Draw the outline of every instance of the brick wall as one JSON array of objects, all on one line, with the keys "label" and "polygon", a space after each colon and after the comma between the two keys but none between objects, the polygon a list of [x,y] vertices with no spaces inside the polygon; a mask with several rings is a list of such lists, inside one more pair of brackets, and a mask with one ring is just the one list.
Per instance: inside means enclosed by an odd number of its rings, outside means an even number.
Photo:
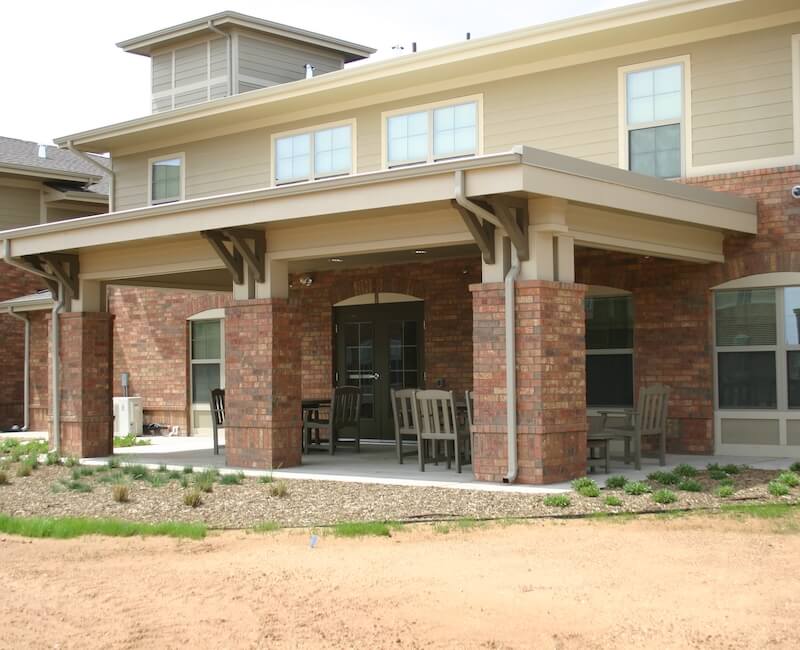
[{"label": "brick wall", "polygon": [[[15,424],[23,424],[22,400],[23,396],[24,324],[9,315],[1,314],[0,322],[0,369],[0,430]],[[44,283],[37,277],[0,262],[0,301],[33,293],[44,288]]]}]

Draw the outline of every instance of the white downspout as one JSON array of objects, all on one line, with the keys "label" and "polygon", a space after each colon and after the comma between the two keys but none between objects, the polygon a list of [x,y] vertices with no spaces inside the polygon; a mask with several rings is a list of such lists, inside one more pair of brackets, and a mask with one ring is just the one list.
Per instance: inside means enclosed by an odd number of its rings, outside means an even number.
[{"label": "white downspout", "polygon": [[[505,331],[506,389],[507,415],[508,472],[503,479],[503,483],[512,483],[516,480],[518,473],[517,432],[516,346],[515,341],[515,320],[516,316],[515,301],[515,284],[520,271],[518,258],[514,252],[512,265],[505,276],[504,283]],[[475,215],[494,224],[498,228],[503,229],[501,224],[495,215],[473,202],[466,195],[464,170],[456,170],[455,175],[455,200],[459,205]]]},{"label": "white downspout", "polygon": [[115,201],[114,197],[115,193],[115,173],[111,166],[107,167],[93,159],[84,152],[75,148],[71,140],[66,143],[65,148],[75,155],[97,168],[109,176],[108,213],[114,212]]},{"label": "white downspout", "polygon": [[31,326],[30,318],[26,314],[22,314],[14,312],[12,307],[8,312],[11,317],[24,322],[24,357],[23,370],[24,374],[23,393],[23,431],[28,431],[30,422],[29,420],[30,408],[30,348]]},{"label": "white downspout", "polygon": [[221,30],[214,25],[212,20],[208,20],[208,29],[226,38],[227,42],[228,74],[228,86],[229,96],[234,95],[233,78],[233,63],[232,58],[233,54],[232,41],[232,34],[229,32],[225,32]]}]

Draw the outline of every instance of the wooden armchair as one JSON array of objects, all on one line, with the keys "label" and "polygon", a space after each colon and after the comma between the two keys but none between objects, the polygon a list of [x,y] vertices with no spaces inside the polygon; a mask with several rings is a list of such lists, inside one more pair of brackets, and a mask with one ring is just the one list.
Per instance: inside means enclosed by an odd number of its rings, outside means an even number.
[{"label": "wooden armchair", "polygon": [[319,443],[327,443],[330,454],[335,454],[336,448],[340,443],[340,434],[349,429],[352,433],[356,452],[360,452],[360,388],[353,386],[341,386],[335,388],[331,405],[329,418],[314,417],[307,410],[303,424],[303,437],[305,449],[309,450],[311,446],[311,437],[312,431],[327,432],[327,439],[320,439]]},{"label": "wooden armchair", "polygon": [[403,452],[403,439],[412,437],[419,447],[419,432],[417,424],[418,419],[415,415],[415,410],[417,406],[415,398],[416,389],[391,389],[390,393],[394,423],[396,450],[399,464],[402,464],[405,456],[412,455],[417,452]]},{"label": "wooden armchair", "polygon": [[438,441],[444,442],[448,469],[451,467],[451,457],[449,451],[449,447],[452,442],[457,471],[461,474],[462,462],[462,454],[470,433],[459,427],[453,392],[440,390],[421,390],[414,393],[416,398],[419,435],[418,453],[419,465],[420,470],[424,472],[427,459],[425,453],[426,441],[433,441],[434,455],[437,453],[436,448]]},{"label": "wooden armchair", "polygon": [[211,416],[212,420],[213,452],[214,455],[219,455],[219,451],[218,428],[224,427],[225,415],[225,389],[213,389],[211,392]]}]

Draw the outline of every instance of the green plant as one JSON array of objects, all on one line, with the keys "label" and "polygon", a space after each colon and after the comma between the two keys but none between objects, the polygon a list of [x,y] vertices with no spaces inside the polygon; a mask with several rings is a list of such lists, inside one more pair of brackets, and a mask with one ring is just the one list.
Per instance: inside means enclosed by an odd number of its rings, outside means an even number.
[{"label": "green plant", "polygon": [[800,473],[800,461],[799,461],[792,463],[792,464],[789,469],[789,470],[794,472],[796,473]]},{"label": "green plant", "polygon": [[401,530],[403,525],[396,522],[341,522],[336,524],[332,527],[332,531],[335,536],[344,537],[379,536],[390,537],[393,530]]},{"label": "green plant", "polygon": [[176,470],[173,470],[168,472],[167,477],[170,480],[180,480],[183,476],[181,472]]},{"label": "green plant", "polygon": [[724,479],[722,479],[718,482],[719,486],[734,486],[734,479],[728,477]]},{"label": "green plant", "polygon": [[670,490],[666,489],[661,489],[654,492],[651,496],[652,500],[657,503],[662,504],[666,504],[673,503],[677,501],[677,497],[675,493]]},{"label": "green plant", "polygon": [[64,466],[69,467],[73,467],[78,464],[78,459],[73,456],[67,456],[63,461]]},{"label": "green plant", "polygon": [[697,480],[687,478],[681,481],[677,486],[679,490],[690,492],[702,492],[702,486]]},{"label": "green plant", "polygon": [[771,495],[776,497],[788,495],[789,493],[789,487],[785,483],[775,480],[769,482],[768,486],[768,490]]},{"label": "green plant", "polygon": [[0,461],[0,470],[6,471],[10,469],[11,468],[11,464],[9,460],[5,459],[1,460]]},{"label": "green plant", "polygon": [[152,487],[157,488],[164,486],[168,483],[168,478],[162,473],[150,473],[144,478]]},{"label": "green plant", "polygon": [[619,475],[614,476],[610,476],[606,481],[606,487],[610,489],[620,489],[624,488],[628,481],[626,477]]},{"label": "green plant", "polygon": [[183,496],[183,501],[184,505],[194,508],[199,507],[202,503],[202,494],[200,489],[196,487],[184,491]]},{"label": "green plant", "polygon": [[264,475],[259,478],[259,482],[263,484],[268,484],[273,483],[274,480],[271,472]]},{"label": "green plant", "polygon": [[244,472],[239,472],[232,474],[227,474],[223,475],[220,481],[222,485],[240,485],[245,477]]},{"label": "green plant", "polygon": [[124,475],[118,471],[113,472],[108,472],[98,477],[98,481],[105,484],[114,483],[119,483],[123,481]]},{"label": "green plant", "polygon": [[56,465],[60,464],[60,458],[57,453],[53,451],[46,454],[45,464],[49,466]]},{"label": "green plant", "polygon": [[592,498],[599,497],[600,493],[600,488],[595,484],[593,483],[579,488],[577,491],[581,496],[588,497]]},{"label": "green plant", "polygon": [[624,487],[625,494],[634,495],[641,495],[650,492],[650,488],[644,483],[640,481],[628,482]]},{"label": "green plant", "polygon": [[118,483],[112,486],[112,496],[115,502],[121,503],[125,503],[129,501],[129,490],[127,485],[122,483]]},{"label": "green plant", "polygon": [[129,434],[128,436],[120,437],[114,437],[114,447],[123,448],[137,446],[147,446],[151,444],[150,439],[139,439],[133,434]]},{"label": "green plant", "polygon": [[123,470],[126,474],[130,475],[132,479],[137,480],[144,480],[150,477],[150,471],[146,467],[142,465],[134,465],[132,466],[126,466]]},{"label": "green plant", "polygon": [[270,484],[270,495],[274,497],[278,497],[282,498],[288,496],[288,486],[286,482],[281,480]]},{"label": "green plant", "polygon": [[596,486],[596,482],[588,477],[582,477],[580,478],[574,479],[571,483],[572,488],[577,491],[581,489],[580,488],[588,486]]},{"label": "green plant", "polygon": [[162,463],[162,464],[159,465],[158,470],[160,472],[165,473],[169,470],[167,470],[167,465]]},{"label": "green plant", "polygon": [[571,499],[565,494],[550,494],[545,497],[543,501],[544,505],[551,507],[567,507],[571,505]]},{"label": "green plant", "polygon": [[787,472],[783,472],[778,476],[777,480],[782,483],[789,487],[797,487],[800,483],[800,476],[796,473],[791,471]]},{"label": "green plant", "polygon": [[0,485],[5,485],[9,484],[9,480],[6,471],[0,470]]},{"label": "green plant", "polygon": [[623,505],[622,500],[618,497],[614,495],[608,495],[605,499],[605,503],[607,506],[618,507]]},{"label": "green plant", "polygon": [[110,469],[115,469],[119,467],[120,466],[120,462],[119,458],[115,457],[111,457],[107,462],[107,467]]},{"label": "green plant", "polygon": [[17,477],[27,477],[31,475],[32,471],[32,466],[27,462],[22,462],[17,466],[16,473]]},{"label": "green plant", "polygon": [[734,494],[734,489],[732,485],[720,485],[716,491],[716,496],[723,498],[728,498]]},{"label": "green plant", "polygon": [[676,485],[680,480],[680,476],[672,472],[656,471],[647,476],[648,480],[664,485]]},{"label": "green plant", "polygon": [[80,474],[82,477],[86,477],[91,476],[95,473],[95,470],[91,467],[87,467],[85,466],[80,468]]},{"label": "green plant", "polygon": [[719,468],[714,469],[709,469],[708,474],[711,479],[720,481],[728,478],[728,474],[723,470]]},{"label": "green plant", "polygon": [[740,471],[740,466],[733,464],[727,464],[722,467],[723,471],[730,475],[737,475]]},{"label": "green plant", "polygon": [[253,532],[262,533],[274,532],[275,531],[280,530],[281,527],[279,523],[271,521],[265,521],[253,527]]},{"label": "green plant", "polygon": [[66,485],[67,489],[71,491],[82,493],[92,492],[92,488],[89,484],[76,480],[71,480]]},{"label": "green plant", "polygon": [[205,537],[207,530],[205,525],[197,523],[186,523],[168,522],[152,524],[139,523],[110,519],[17,517],[0,514],[0,532],[29,537],[66,539],[95,534],[118,537],[145,536],[166,536],[182,538],[201,539]]},{"label": "green plant", "polygon": [[217,474],[216,470],[206,470],[194,475],[194,485],[200,490],[207,493],[212,492],[214,483],[217,478]]},{"label": "green plant", "polygon": [[708,463],[705,468],[709,471],[721,470],[721,466],[717,463],[713,463]]},{"label": "green plant", "polygon": [[193,472],[194,471],[192,466],[184,466],[182,470],[183,474],[192,474]]},{"label": "green plant", "polygon": [[673,473],[674,473],[681,477],[688,478],[693,477],[697,475],[697,470],[690,465],[684,463],[677,466],[673,469]]},{"label": "green plant", "polygon": [[183,474],[180,478],[179,483],[182,488],[187,488],[189,484],[189,480],[187,476]]}]

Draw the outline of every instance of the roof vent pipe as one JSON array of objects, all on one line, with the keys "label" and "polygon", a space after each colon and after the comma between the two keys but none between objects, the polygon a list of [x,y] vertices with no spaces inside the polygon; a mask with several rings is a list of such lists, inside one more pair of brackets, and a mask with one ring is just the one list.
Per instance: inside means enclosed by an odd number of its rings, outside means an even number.
[{"label": "roof vent pipe", "polygon": [[315,67],[311,64],[305,64],[305,79],[309,79],[313,78],[314,74]]},{"label": "roof vent pipe", "polygon": [[416,53],[417,51],[417,44],[416,42],[412,42],[412,53]]},{"label": "roof vent pipe", "polygon": [[466,34],[466,40],[471,40],[471,34],[472,33],[468,32]]},{"label": "roof vent pipe", "polygon": [[38,147],[38,153],[37,151],[38,158],[43,159],[47,159],[47,145],[43,144],[39,144]]}]

